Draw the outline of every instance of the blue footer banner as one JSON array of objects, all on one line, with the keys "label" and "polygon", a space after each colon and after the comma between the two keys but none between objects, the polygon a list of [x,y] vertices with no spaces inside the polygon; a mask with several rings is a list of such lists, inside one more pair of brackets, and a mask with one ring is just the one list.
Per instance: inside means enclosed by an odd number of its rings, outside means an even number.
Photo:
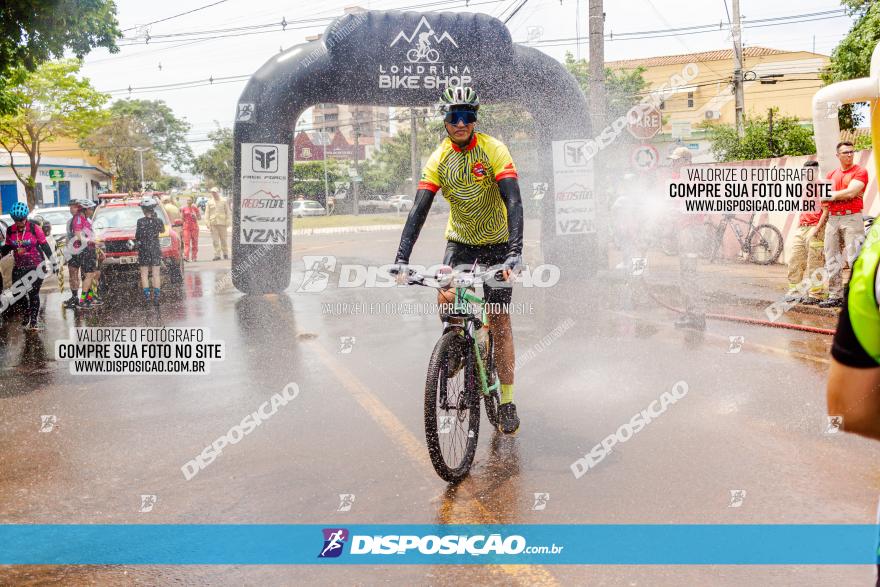
[{"label": "blue footer banner", "polygon": [[678,565],[703,564],[726,565],[751,564],[877,564],[877,525],[353,525],[340,526],[320,525],[49,525],[0,525],[0,564],[13,565],[78,564],[172,565],[181,564],[534,564],[646,564]]}]

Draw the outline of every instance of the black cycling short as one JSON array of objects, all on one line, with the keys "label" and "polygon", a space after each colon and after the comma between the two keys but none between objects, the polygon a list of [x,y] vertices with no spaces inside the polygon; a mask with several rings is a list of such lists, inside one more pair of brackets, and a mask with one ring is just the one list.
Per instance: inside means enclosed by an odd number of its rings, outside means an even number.
[{"label": "black cycling short", "polygon": [[97,256],[95,247],[87,246],[80,251],[80,253],[72,255],[67,265],[80,269],[83,274],[91,273],[97,271]]},{"label": "black cycling short", "polygon": [[[506,259],[508,251],[508,243],[485,245],[470,245],[448,241],[444,256],[443,263],[454,268],[465,265],[469,267],[476,262],[487,268],[496,266],[500,269]],[[512,297],[512,282],[503,282],[503,278],[499,275],[491,286],[488,281],[488,277],[484,279],[483,288],[483,298],[485,302],[495,304],[509,304]]]},{"label": "black cycling short", "polygon": [[138,266],[157,266],[161,264],[162,256],[160,247],[157,242],[155,246],[143,245],[140,246],[138,252]]}]

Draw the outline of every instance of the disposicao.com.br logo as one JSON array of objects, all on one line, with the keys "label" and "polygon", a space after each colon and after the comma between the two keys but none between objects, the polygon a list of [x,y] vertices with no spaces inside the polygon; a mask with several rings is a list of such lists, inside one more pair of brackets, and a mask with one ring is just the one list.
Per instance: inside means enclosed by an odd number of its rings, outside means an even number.
[{"label": "disposicao.com.br logo", "polygon": [[564,547],[553,544],[549,546],[528,546],[523,536],[515,534],[504,537],[500,534],[495,533],[487,535],[437,535],[433,534],[421,535],[349,535],[349,531],[344,528],[322,529],[323,537],[323,546],[318,558],[339,557],[343,551],[345,543],[351,544],[347,552],[351,555],[404,555],[411,554],[434,555],[470,555],[474,556],[493,555],[560,554]]}]

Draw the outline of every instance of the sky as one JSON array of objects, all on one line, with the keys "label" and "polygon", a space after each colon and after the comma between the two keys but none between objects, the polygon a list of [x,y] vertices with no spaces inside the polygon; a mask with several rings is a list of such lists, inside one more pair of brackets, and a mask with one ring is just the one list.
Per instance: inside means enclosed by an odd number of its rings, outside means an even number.
[{"label": "sky", "polygon": [[[505,18],[523,0],[480,0],[439,2],[435,0],[325,0],[318,2],[267,0],[150,0],[116,0],[120,25],[126,36],[119,53],[112,54],[101,48],[85,57],[83,72],[98,90],[111,91],[114,98],[162,99],[193,126],[187,137],[196,154],[211,147],[206,134],[218,126],[231,126],[238,97],[247,82],[245,77],[195,88],[138,90],[142,88],[212,78],[249,75],[281,50],[306,41],[304,37],[322,32],[333,17],[341,15],[345,6],[355,5],[378,10],[423,6],[422,11],[470,11]],[[806,50],[828,55],[849,30],[853,21],[844,15],[808,15],[842,8],[837,0],[800,0],[796,2],[741,1],[744,46],[761,46],[790,51]],[[562,61],[566,51],[588,59],[587,24],[588,0],[529,0],[507,23],[515,43],[541,39],[532,45]],[[729,0],[605,0],[605,31],[614,35],[728,22]],[[660,38],[627,38],[623,36],[605,42],[605,61],[725,49],[732,47],[728,30],[717,29],[697,34],[666,33]],[[279,23],[284,19],[291,24],[284,30],[237,36],[213,32],[199,36],[199,41],[160,37],[167,34]],[[797,15],[802,22],[769,26],[756,20]],[[572,39],[578,37],[578,21],[582,40],[580,46]],[[144,43],[146,31],[151,37],[150,43]],[[174,16],[190,10],[196,11],[179,17]]]}]

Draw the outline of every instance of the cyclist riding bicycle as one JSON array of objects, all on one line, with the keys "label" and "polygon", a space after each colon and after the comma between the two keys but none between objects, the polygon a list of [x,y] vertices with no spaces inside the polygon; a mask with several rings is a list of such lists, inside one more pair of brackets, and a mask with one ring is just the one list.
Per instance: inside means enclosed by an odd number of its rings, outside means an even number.
[{"label": "cyclist riding bicycle", "polygon": [[[446,89],[442,95],[445,127],[448,135],[430,157],[421,175],[414,201],[403,230],[395,262],[400,283],[405,283],[410,255],[427,217],[435,195],[439,189],[451,207],[445,235],[447,242],[443,263],[449,266],[471,266],[476,262],[500,269],[504,282],[493,280],[483,285],[489,323],[495,342],[494,356],[501,385],[499,417],[501,431],[510,434],[516,432],[520,423],[513,400],[515,355],[508,307],[512,294],[510,279],[522,269],[523,212],[516,168],[506,146],[495,138],[475,131],[480,99],[472,88],[459,86]],[[438,304],[452,303],[454,292],[447,288],[438,294]]]}]

